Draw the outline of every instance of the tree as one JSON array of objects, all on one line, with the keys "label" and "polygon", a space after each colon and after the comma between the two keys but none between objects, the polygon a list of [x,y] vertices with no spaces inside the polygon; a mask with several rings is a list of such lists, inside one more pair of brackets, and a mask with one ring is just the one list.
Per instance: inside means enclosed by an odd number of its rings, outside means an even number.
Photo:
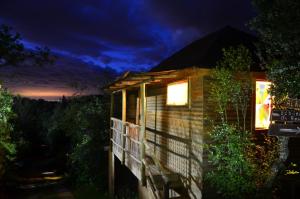
[{"label": "tree", "polygon": [[[253,3],[257,11],[257,15],[250,23],[250,27],[257,32],[261,42],[258,44],[261,60],[264,64],[266,66],[268,79],[272,82],[270,91],[274,99],[273,104],[274,102],[275,107],[280,108],[281,103],[290,98],[300,99],[300,93],[300,32],[300,0],[253,0]],[[289,137],[278,136],[279,158],[277,162],[273,167],[273,178],[275,178],[279,170],[283,168],[284,163],[288,156],[288,147]]]},{"label": "tree", "polygon": [[[217,65],[212,74],[212,79],[210,93],[210,101],[217,105],[217,112],[219,117],[213,118],[214,122],[214,126],[210,132],[210,144],[208,144],[208,160],[212,166],[211,170],[207,172],[205,177],[207,181],[221,193],[225,198],[244,198],[246,194],[253,193],[255,189],[254,172],[254,165],[248,157],[247,150],[251,148],[251,133],[246,130],[246,116],[251,90],[250,68],[252,61],[250,51],[243,46],[239,46],[236,48],[231,47],[227,49],[223,49],[223,57]],[[228,120],[227,112],[233,108],[236,113],[236,121]],[[243,119],[241,123],[240,119],[241,115]]]},{"label": "tree", "polygon": [[299,98],[300,96],[300,43],[300,1],[296,0],[253,0],[253,3],[258,13],[256,17],[250,22],[250,26],[256,31],[261,41],[259,45],[261,59],[264,63],[267,69],[268,78],[272,81],[271,93],[275,98],[275,103],[280,104],[282,100],[286,99],[287,97],[292,98]]},{"label": "tree", "polygon": [[[216,102],[217,106],[217,111],[223,123],[228,123],[227,114],[228,108],[231,103],[236,112],[237,126],[245,131],[246,129],[246,122],[247,110],[251,93],[251,88],[250,67],[252,63],[251,53],[248,49],[243,46],[239,46],[236,48],[231,47],[227,49],[223,49],[223,56],[222,60],[217,63],[217,66],[212,75],[213,79],[210,92],[211,98],[212,101]],[[240,121],[240,116],[242,116],[242,121]]]},{"label": "tree", "polygon": [[[62,150],[58,150],[58,147],[55,147],[55,151],[59,151],[60,155],[64,151],[68,152],[67,160],[70,173],[70,177],[75,186],[82,186],[82,184],[100,187],[102,185],[104,189],[103,179],[106,174],[105,169],[105,164],[102,163],[105,159],[103,147],[107,145],[109,132],[109,119],[108,99],[103,96],[85,96],[83,97],[75,96],[59,104],[50,119],[48,126],[48,139],[52,146],[59,146],[68,147],[65,140],[69,140],[69,144],[68,149]],[[62,139],[65,142],[61,142]]]},{"label": "tree", "polygon": [[[25,48],[23,43],[22,43],[20,34],[13,31],[12,28],[6,25],[0,25],[0,67],[2,66],[11,65],[15,66],[23,64],[33,64],[39,66],[49,63],[53,63],[54,57],[50,55],[50,50],[46,47],[42,48],[38,47],[34,50],[29,50]],[[5,166],[8,160],[12,159],[13,156],[16,152],[16,148],[11,139],[12,125],[11,119],[14,114],[12,109],[13,101],[13,97],[9,92],[2,88],[0,83],[0,180],[5,171]]]},{"label": "tree", "polygon": [[[256,197],[264,190],[273,174],[271,168],[277,157],[277,149],[276,140],[269,137],[264,137],[263,141],[265,142],[263,145],[255,143],[255,135],[248,131],[246,127],[246,117],[252,91],[252,85],[250,71],[252,60],[250,51],[242,45],[235,48],[231,47],[227,49],[223,49],[223,57],[217,65],[212,74],[212,78],[210,90],[210,100],[216,107],[218,115],[212,119],[214,125],[209,134],[210,142],[207,144],[208,158],[211,168],[205,175],[205,179],[226,198],[246,198],[247,194],[252,194],[252,197]],[[226,117],[229,111],[236,113],[236,117]]]},{"label": "tree", "polygon": [[37,46],[35,50],[29,50],[25,49],[24,45],[21,40],[22,40],[21,36],[19,33],[15,33],[12,28],[6,25],[1,25],[0,28],[0,66],[11,65],[15,66],[23,63],[27,63],[34,64],[38,66],[40,66],[44,64],[51,64],[54,62],[54,58],[51,54],[49,48],[45,47],[42,48]]}]

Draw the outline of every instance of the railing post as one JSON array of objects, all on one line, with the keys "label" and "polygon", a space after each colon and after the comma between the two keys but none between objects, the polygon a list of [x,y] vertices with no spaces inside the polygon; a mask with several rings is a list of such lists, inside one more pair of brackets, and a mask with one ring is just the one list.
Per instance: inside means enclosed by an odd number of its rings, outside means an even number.
[{"label": "railing post", "polygon": [[122,159],[121,163],[124,164],[125,162],[125,153],[126,137],[126,125],[125,127],[126,121],[126,89],[123,89],[122,92],[122,146],[121,144],[122,148]]},{"label": "railing post", "polygon": [[122,164],[126,163],[125,162],[125,158],[126,154],[125,149],[126,151],[126,140],[127,142],[126,138],[127,139],[126,135],[127,123],[123,123],[122,126],[123,124],[122,135],[122,145],[121,145],[123,150],[122,153]]},{"label": "railing post", "polygon": [[141,109],[140,116],[140,136],[141,134],[140,146],[141,164],[141,182],[144,187],[146,185],[145,168],[144,161],[143,161],[145,157],[145,147],[144,143],[145,139],[146,123],[146,116],[145,118],[146,112],[146,88],[145,83],[142,83],[140,86],[140,111]]}]

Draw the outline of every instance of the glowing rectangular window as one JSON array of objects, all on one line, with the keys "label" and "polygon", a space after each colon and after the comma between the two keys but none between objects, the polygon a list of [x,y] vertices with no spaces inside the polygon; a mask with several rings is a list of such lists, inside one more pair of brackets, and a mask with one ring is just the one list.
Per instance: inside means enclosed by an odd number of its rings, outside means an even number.
[{"label": "glowing rectangular window", "polygon": [[167,105],[178,105],[176,106],[183,105],[187,105],[188,103],[188,81],[179,81],[181,82],[177,82],[169,84],[168,83],[167,90]]},{"label": "glowing rectangular window", "polygon": [[262,81],[256,81],[256,90],[255,115],[255,128],[258,129],[268,129],[269,127],[270,122],[271,106],[271,97],[268,91],[268,90],[270,87],[270,82]]}]

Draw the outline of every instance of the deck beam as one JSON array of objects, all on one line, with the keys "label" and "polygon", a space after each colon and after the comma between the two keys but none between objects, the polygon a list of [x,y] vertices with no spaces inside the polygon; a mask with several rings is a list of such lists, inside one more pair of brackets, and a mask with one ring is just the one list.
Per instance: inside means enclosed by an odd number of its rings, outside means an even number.
[{"label": "deck beam", "polygon": [[[113,149],[113,145],[110,141],[110,146],[108,151],[108,155],[109,161],[108,160],[109,175],[108,179],[109,189],[109,196],[110,198],[114,198],[115,182],[115,163]],[[111,96],[110,113],[110,117],[112,118],[114,114],[114,95],[112,92]],[[110,130],[110,139],[112,139],[112,130]],[[112,127],[112,121],[110,121],[110,127]]]}]

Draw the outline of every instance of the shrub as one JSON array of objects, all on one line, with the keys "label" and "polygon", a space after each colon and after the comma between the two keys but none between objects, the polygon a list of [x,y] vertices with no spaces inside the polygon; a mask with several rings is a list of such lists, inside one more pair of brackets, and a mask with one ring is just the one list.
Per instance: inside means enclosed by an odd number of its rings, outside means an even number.
[{"label": "shrub", "polygon": [[[262,134],[263,135],[259,135],[253,136],[252,140],[255,144],[249,149],[248,150],[248,156],[251,162],[254,164],[255,168],[255,174],[254,172],[256,186],[258,192],[262,192],[266,193],[271,190],[267,189],[271,189],[273,185],[273,181],[274,181],[278,171],[277,169],[277,165],[275,165],[279,163],[278,157],[279,153],[278,154],[279,146],[277,138]],[[260,194],[262,193],[257,193]]]},{"label": "shrub", "polygon": [[246,193],[253,193],[253,190],[255,190],[255,181],[254,179],[255,165],[248,160],[247,151],[251,146],[252,144],[250,140],[250,133],[246,131],[240,131],[234,126],[223,123],[214,127],[210,134],[211,141],[212,143],[209,147],[209,153],[208,158],[213,169],[206,174],[206,179],[224,196],[230,198],[245,198]]},{"label": "shrub", "polygon": [[13,110],[12,112],[13,97],[5,90],[0,86],[0,180],[5,172],[5,168],[7,161],[12,160],[16,152],[15,145],[12,143],[10,135],[13,129],[11,122],[10,122],[14,115]]},{"label": "shrub", "polygon": [[66,100],[59,106],[50,120],[50,126],[48,134],[49,141],[54,146],[63,144],[58,140],[68,140],[70,144],[64,143],[65,146],[69,145],[66,150],[67,156],[67,161],[71,182],[76,186],[81,186],[82,184],[94,186],[102,189],[106,184],[103,180],[107,172],[105,173],[107,165],[105,162],[105,158],[104,146],[108,143],[109,127],[109,110],[104,97],[91,96],[89,97],[77,97]]}]

